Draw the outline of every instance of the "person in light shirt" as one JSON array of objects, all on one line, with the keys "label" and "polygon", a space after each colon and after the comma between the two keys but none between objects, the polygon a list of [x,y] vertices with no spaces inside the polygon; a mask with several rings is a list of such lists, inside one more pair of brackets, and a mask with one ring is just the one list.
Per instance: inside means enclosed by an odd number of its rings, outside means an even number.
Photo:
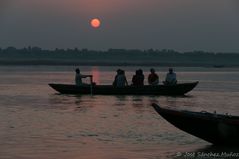
[{"label": "person in light shirt", "polygon": [[162,82],[166,85],[173,85],[177,84],[177,82],[176,73],[174,73],[172,68],[169,68],[169,72],[167,74],[164,82]]},{"label": "person in light shirt", "polygon": [[115,81],[114,79],[113,86],[115,87],[119,87],[117,88],[128,86],[128,83],[125,75],[125,71],[120,69],[117,70],[117,75],[115,77]]},{"label": "person in light shirt", "polygon": [[92,75],[83,75],[80,73],[80,69],[78,68],[76,68],[75,71],[76,72],[75,77],[75,85],[79,86],[83,85],[87,85],[86,84],[82,82],[82,78],[87,78],[88,77],[92,78]]}]

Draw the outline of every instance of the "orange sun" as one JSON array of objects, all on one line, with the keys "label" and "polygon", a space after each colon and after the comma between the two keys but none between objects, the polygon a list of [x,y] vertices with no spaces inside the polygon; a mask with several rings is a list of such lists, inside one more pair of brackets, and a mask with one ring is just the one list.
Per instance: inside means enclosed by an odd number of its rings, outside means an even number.
[{"label": "orange sun", "polygon": [[101,21],[97,18],[93,18],[95,19],[92,19],[90,23],[93,28],[97,28],[100,27],[101,23]]}]

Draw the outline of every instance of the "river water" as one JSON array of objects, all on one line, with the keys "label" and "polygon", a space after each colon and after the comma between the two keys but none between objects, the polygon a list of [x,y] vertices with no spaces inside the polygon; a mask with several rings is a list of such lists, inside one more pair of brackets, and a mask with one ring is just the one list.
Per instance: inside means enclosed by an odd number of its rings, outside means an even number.
[{"label": "river water", "polygon": [[[225,114],[239,115],[239,68],[175,68],[179,82],[184,82],[199,81],[199,85],[192,91],[183,97],[147,96],[116,96],[86,95],[82,96],[68,95],[60,95],[48,86],[48,83],[74,83],[74,71],[75,67],[71,66],[0,66],[0,73],[0,159],[126,159],[130,158],[145,159],[197,158],[208,158],[199,153],[209,153],[211,159],[214,153],[231,152],[235,153],[239,152],[237,148],[220,147],[215,147],[204,141],[181,131],[167,122],[152,109],[151,104],[154,102],[159,104],[163,107],[169,107],[173,109],[182,109],[196,111],[202,111],[215,112]],[[118,67],[85,67],[80,67],[83,74],[94,74],[94,81],[98,84],[111,84]],[[129,82],[137,67],[122,67],[125,71]],[[168,69],[161,67],[155,67],[162,82]],[[146,67],[142,67],[147,78],[150,68]]]}]

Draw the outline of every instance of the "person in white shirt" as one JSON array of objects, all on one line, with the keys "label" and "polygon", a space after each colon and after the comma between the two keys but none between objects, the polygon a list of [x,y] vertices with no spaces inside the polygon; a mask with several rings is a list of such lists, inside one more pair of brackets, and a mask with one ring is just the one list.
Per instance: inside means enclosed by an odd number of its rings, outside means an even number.
[{"label": "person in white shirt", "polygon": [[75,73],[76,71],[75,78],[75,85],[79,86],[84,85],[86,85],[82,82],[82,78],[84,78],[91,77],[92,79],[92,75],[82,75],[80,72],[79,68],[76,68]]},{"label": "person in white shirt", "polygon": [[128,83],[125,75],[125,71],[120,69],[117,70],[117,76],[116,74],[115,79],[113,83],[113,86],[118,87],[124,87],[128,85]]},{"label": "person in white shirt", "polygon": [[169,72],[167,74],[164,82],[162,82],[166,85],[173,85],[177,84],[177,82],[176,73],[174,73],[172,68],[169,68]]}]

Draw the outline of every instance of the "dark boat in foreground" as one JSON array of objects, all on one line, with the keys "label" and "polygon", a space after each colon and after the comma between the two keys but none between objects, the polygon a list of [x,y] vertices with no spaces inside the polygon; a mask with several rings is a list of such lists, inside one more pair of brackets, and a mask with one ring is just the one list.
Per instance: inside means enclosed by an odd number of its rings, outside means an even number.
[{"label": "dark boat in foreground", "polygon": [[239,116],[222,115],[214,113],[202,112],[181,111],[162,108],[156,104],[152,104],[152,105],[157,112],[165,119],[176,127],[190,134],[216,145],[239,145]]},{"label": "dark boat in foreground", "polygon": [[114,87],[111,85],[87,85],[79,86],[67,84],[49,84],[50,87],[63,94],[85,94],[106,95],[173,95],[183,95],[192,90],[198,83],[199,82],[193,82],[191,83],[184,83],[173,85],[160,85],[152,86],[148,85],[140,87],[132,86],[128,86],[121,88]]}]

